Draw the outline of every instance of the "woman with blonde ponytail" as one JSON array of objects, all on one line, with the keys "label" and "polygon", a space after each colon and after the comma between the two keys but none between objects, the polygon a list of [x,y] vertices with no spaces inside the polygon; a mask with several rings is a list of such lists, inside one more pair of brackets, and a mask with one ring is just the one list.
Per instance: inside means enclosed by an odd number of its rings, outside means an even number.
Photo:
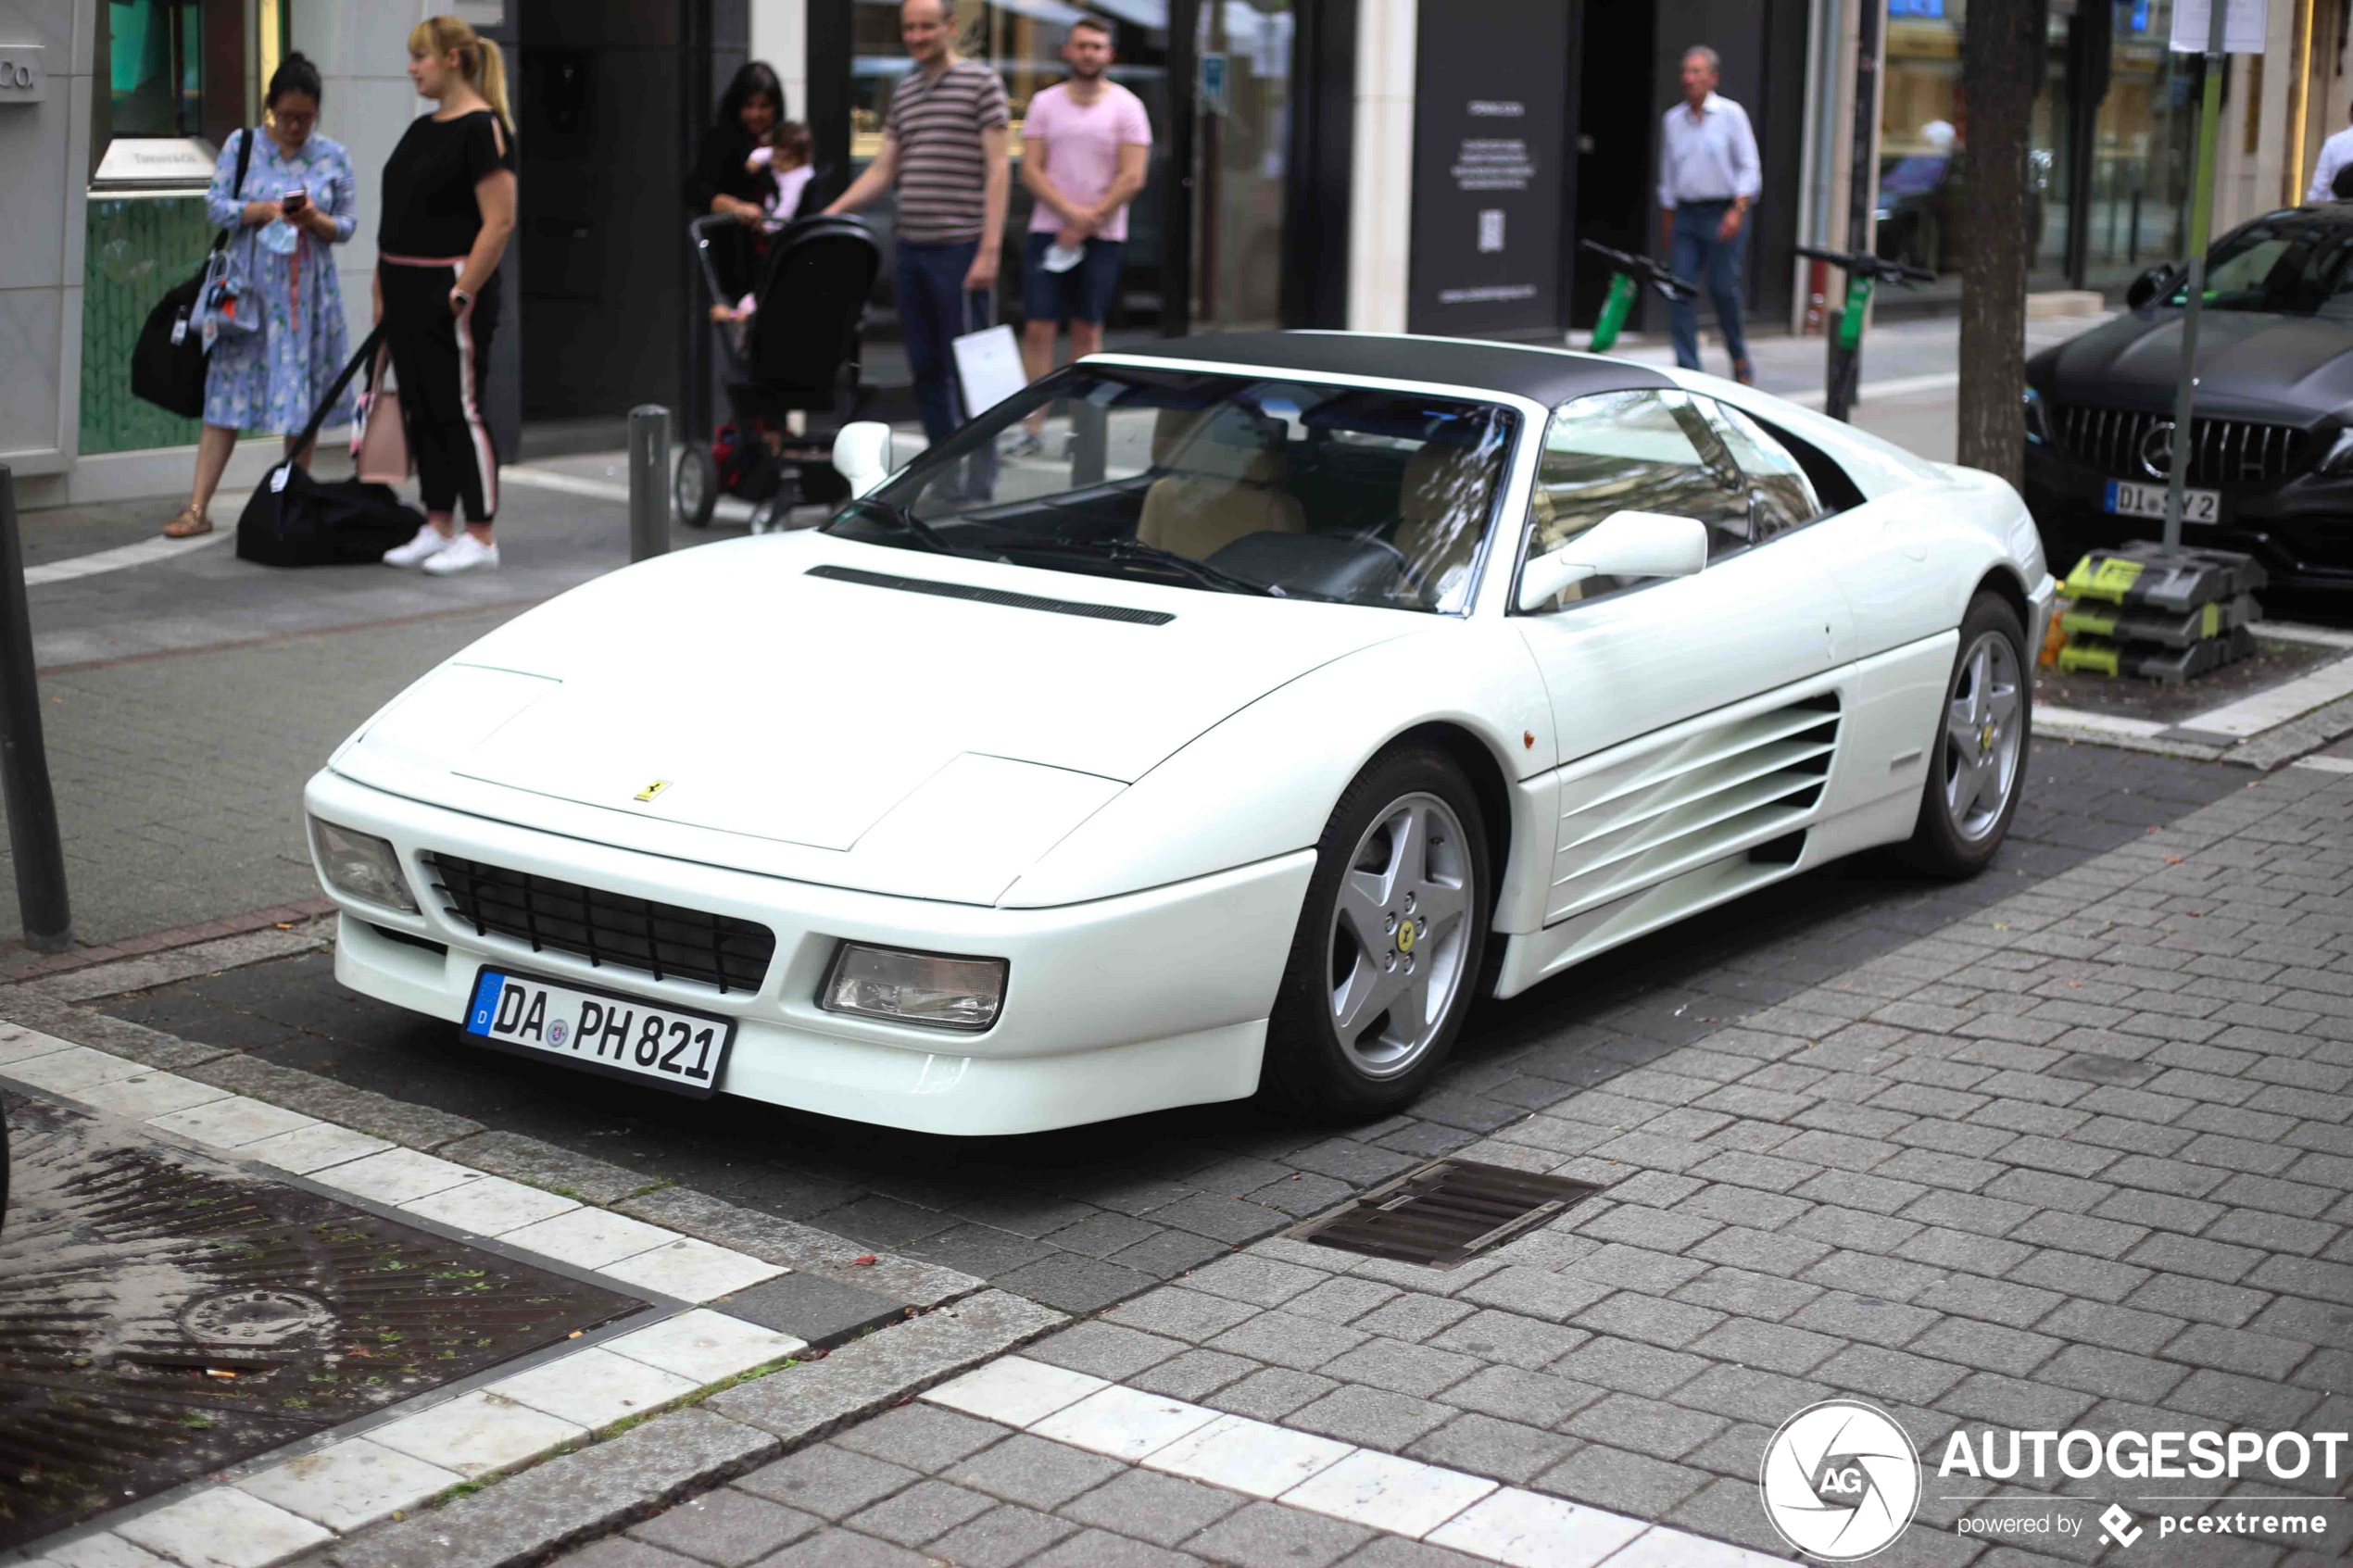
[{"label": "woman with blonde ponytail", "polygon": [[[419,23],[409,37],[409,73],[421,96],[437,101],[435,112],[413,120],[385,167],[375,302],[399,389],[401,411],[429,521],[411,542],[385,554],[385,564],[443,575],[500,564],[492,532],[497,499],[497,456],[482,412],[482,382],[499,310],[497,266],[514,226],[516,204],[515,146],[500,50],[455,16],[439,16]],[[454,516],[462,502],[468,527],[458,533]]]}]

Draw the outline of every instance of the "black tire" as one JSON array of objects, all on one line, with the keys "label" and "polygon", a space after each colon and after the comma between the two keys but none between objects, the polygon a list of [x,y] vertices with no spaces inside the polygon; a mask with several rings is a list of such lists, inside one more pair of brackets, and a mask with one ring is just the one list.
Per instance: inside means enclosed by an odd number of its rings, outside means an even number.
[{"label": "black tire", "polygon": [[[1456,763],[1437,747],[1404,744],[1375,758],[1342,794],[1322,836],[1286,972],[1270,1018],[1262,1078],[1264,1091],[1302,1116],[1320,1122],[1363,1123],[1393,1113],[1420,1096],[1441,1069],[1479,990],[1494,893],[1486,831],[1474,791]],[[1417,809],[1430,840],[1417,876],[1436,902],[1459,898],[1460,909],[1439,935],[1407,929],[1402,957],[1393,934],[1386,955],[1364,954],[1369,963],[1387,957],[1413,974],[1417,957],[1429,970],[1423,985],[1439,985],[1442,966],[1452,993],[1436,1018],[1413,1031],[1423,1041],[1391,1067],[1367,1062],[1384,1048],[1383,1030],[1399,1028],[1386,1010],[1360,1017],[1350,1044],[1334,1018],[1337,961],[1355,942],[1339,933],[1342,884],[1362,847],[1387,855],[1397,847],[1383,825]],[[1441,805],[1460,832],[1443,828],[1443,816],[1428,811],[1427,801]],[[1403,871],[1391,901],[1403,914]],[[1417,917],[1407,913],[1401,925],[1416,926]]]},{"label": "black tire", "polygon": [[[2031,754],[2033,656],[2017,610],[1998,594],[1982,590],[1973,599],[1961,624],[1954,668],[1938,715],[1915,833],[1906,847],[1907,857],[1922,872],[1956,881],[1974,875],[1989,863],[2004,841],[2024,791]],[[2008,646],[2011,675],[2007,681],[1996,668],[1988,684],[1995,697],[2006,684],[2016,693],[2013,717],[1996,720],[1975,759],[1959,751],[1954,723],[1957,706],[1988,678],[1985,671],[1973,669],[1973,654],[1991,638]],[[2003,743],[2015,734],[2015,748],[1997,809],[1978,797],[1983,822],[1964,826],[1953,806],[1956,773],[1990,755],[1998,776]]]},{"label": "black tire", "polygon": [[792,527],[790,499],[779,494],[759,503],[754,509],[749,524],[749,532],[754,534],[763,534],[786,531]]},{"label": "black tire", "polygon": [[673,475],[673,503],[678,521],[698,530],[710,526],[721,488],[717,465],[710,446],[699,441],[687,441],[679,453]]}]

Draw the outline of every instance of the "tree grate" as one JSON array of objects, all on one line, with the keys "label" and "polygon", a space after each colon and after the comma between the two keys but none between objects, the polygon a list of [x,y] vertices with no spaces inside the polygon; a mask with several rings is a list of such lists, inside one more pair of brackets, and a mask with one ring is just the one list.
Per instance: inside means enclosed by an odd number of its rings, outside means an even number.
[{"label": "tree grate", "polygon": [[1289,1235],[1315,1245],[1447,1270],[1504,1241],[1548,1222],[1601,1188],[1593,1184],[1466,1160],[1443,1160],[1417,1169],[1367,1193],[1339,1212],[1293,1229]]}]

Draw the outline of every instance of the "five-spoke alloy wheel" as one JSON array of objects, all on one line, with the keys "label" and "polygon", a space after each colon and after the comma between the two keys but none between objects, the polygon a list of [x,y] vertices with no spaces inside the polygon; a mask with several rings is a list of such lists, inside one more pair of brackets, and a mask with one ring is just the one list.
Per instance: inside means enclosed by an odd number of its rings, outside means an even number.
[{"label": "five-spoke alloy wheel", "polygon": [[1270,1023],[1265,1075],[1268,1087],[1297,1109],[1323,1120],[1360,1120],[1386,1114],[1422,1093],[1458,1033],[1480,972],[1492,893],[1484,823],[1472,791],[1457,764],[1437,748],[1405,745],[1376,758],[1343,795],[1326,829],[1281,991]]},{"label": "five-spoke alloy wheel", "polygon": [[1931,759],[1919,820],[1910,847],[1914,859],[1929,870],[1947,877],[1973,874],[1991,859],[2006,834],[2021,794],[2031,734],[2032,678],[2024,630],[2014,608],[1996,594],[1980,593],[1960,627],[1959,645]]}]

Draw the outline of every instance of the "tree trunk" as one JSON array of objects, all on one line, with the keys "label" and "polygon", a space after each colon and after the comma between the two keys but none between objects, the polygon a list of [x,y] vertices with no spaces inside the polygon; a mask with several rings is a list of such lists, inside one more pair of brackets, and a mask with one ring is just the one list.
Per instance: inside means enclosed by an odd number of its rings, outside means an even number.
[{"label": "tree trunk", "polygon": [[2017,486],[2022,482],[2025,291],[2029,232],[2026,175],[2033,100],[2044,73],[2042,27],[2044,0],[1970,0],[1966,21],[1963,69],[1966,159],[1957,456],[1961,464],[1988,470]]}]

